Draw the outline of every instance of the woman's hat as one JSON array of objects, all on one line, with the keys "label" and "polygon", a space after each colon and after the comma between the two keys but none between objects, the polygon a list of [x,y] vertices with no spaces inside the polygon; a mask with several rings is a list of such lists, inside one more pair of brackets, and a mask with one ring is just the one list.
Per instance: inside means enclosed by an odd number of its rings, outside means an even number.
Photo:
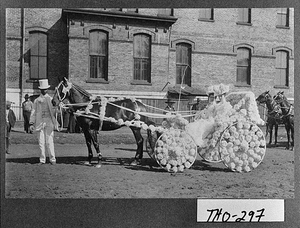
[{"label": "woman's hat", "polygon": [[51,86],[48,84],[48,79],[41,79],[43,80],[39,80],[39,87],[37,88],[42,89],[47,89]]}]

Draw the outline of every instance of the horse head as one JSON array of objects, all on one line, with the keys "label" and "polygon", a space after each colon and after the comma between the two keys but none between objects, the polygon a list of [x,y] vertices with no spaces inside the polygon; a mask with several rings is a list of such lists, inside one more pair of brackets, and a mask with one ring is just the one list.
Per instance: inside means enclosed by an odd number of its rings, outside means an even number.
[{"label": "horse head", "polygon": [[287,100],[287,99],[284,94],[284,91],[280,91],[274,96],[274,100],[278,103],[281,103],[286,100]]},{"label": "horse head", "polygon": [[59,105],[59,104],[64,102],[64,100],[68,98],[70,94],[69,93],[70,89],[72,88],[72,84],[68,79],[64,77],[63,79],[58,85],[55,89],[55,93],[53,97],[52,102],[53,106],[55,106]]},{"label": "horse head", "polygon": [[262,103],[266,103],[267,100],[270,99],[271,95],[270,95],[269,91],[265,91],[265,92],[258,96],[256,100],[257,102]]}]

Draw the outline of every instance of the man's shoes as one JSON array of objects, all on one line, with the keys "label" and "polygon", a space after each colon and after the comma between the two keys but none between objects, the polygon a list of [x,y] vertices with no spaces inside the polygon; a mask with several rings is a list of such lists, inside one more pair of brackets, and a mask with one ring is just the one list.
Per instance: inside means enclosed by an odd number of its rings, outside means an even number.
[{"label": "man's shoes", "polygon": [[44,165],[46,163],[40,162],[36,165]]},{"label": "man's shoes", "polygon": [[6,154],[10,154],[10,152],[6,151]]},{"label": "man's shoes", "polygon": [[56,162],[51,162],[50,161],[51,165],[56,165]]}]

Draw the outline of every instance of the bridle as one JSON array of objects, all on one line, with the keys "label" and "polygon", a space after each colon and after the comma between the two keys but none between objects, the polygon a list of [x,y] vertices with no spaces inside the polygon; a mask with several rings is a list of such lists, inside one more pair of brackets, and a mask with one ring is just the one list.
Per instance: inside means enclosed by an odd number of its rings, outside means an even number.
[{"label": "bridle", "polygon": [[[285,101],[287,101],[282,93],[279,93],[278,95],[277,93],[274,99],[278,104],[281,104]],[[288,116],[291,110],[293,105],[288,103],[288,101],[286,105],[288,106],[285,107],[281,105],[281,109],[285,109],[288,110],[288,114],[284,116]]]},{"label": "bridle", "polygon": [[[59,102],[59,110],[61,118],[61,131],[63,128],[63,122],[62,109],[66,109],[68,108],[63,102],[72,86],[72,83],[68,82],[67,81],[68,86],[66,87],[63,83],[63,81],[62,81],[57,85],[59,86],[55,87],[55,91],[57,94],[57,95]],[[62,87],[63,85],[62,92],[64,94],[62,98],[60,95],[59,89],[61,85]],[[56,114],[56,120],[57,118],[57,112]]]},{"label": "bridle", "polygon": [[[63,82],[62,80],[56,88],[55,86],[55,90],[57,94],[59,102],[61,103],[59,104],[63,103],[63,101],[66,97],[72,87],[72,83],[68,82],[67,81],[68,86],[66,87]],[[62,93],[64,94],[62,98],[60,95],[60,94],[59,90],[60,86],[63,86]]]},{"label": "bridle", "polygon": [[271,95],[267,92],[264,94],[260,96],[263,96],[264,100],[263,101],[259,100],[258,101],[259,105],[263,107],[263,108],[268,110],[268,112],[267,116],[272,118],[276,120],[276,119],[280,120],[282,116],[281,110],[280,108],[280,112],[274,108],[275,109],[271,111],[270,112],[268,108],[262,105],[262,103],[267,103],[267,100],[271,100],[272,102],[272,100],[276,103],[277,103],[275,99],[271,97]]}]

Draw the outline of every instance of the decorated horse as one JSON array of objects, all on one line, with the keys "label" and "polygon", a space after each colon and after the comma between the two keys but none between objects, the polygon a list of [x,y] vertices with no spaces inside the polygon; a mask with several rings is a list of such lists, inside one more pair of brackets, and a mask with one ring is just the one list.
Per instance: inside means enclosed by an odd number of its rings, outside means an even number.
[{"label": "decorated horse", "polygon": [[[282,117],[287,133],[287,140],[288,140],[287,144],[286,149],[293,149],[294,145],[294,108],[292,104],[288,101],[282,90],[275,95],[275,101],[280,105],[282,112]],[[290,139],[291,137],[292,141]]]},{"label": "decorated horse", "polygon": [[141,126],[134,125],[135,121],[144,122],[148,119],[143,116],[138,115],[136,112],[145,111],[145,106],[140,101],[133,99],[125,99],[108,102],[105,97],[95,97],[82,88],[71,82],[65,78],[56,87],[54,96],[52,100],[52,105],[71,109],[74,113],[77,122],[84,134],[88,151],[88,161],[85,162],[86,165],[92,165],[93,152],[91,144],[93,144],[97,154],[98,160],[96,167],[100,169],[101,165],[102,155],[99,148],[99,144],[97,139],[97,135],[100,130],[105,131],[116,130],[123,126],[125,122],[131,121],[134,123],[129,126],[133,133],[137,144],[137,148],[134,160],[131,165],[139,165],[143,156],[143,142],[144,140],[141,134]]},{"label": "decorated horse", "polygon": [[269,139],[269,145],[273,144],[272,143],[272,139],[273,129],[275,126],[274,143],[275,147],[277,145],[278,125],[282,123],[282,112],[281,108],[273,98],[270,94],[268,90],[257,97],[256,101],[261,104],[266,104],[268,112],[267,115],[266,127],[267,127],[266,131],[269,132],[270,136]]}]

